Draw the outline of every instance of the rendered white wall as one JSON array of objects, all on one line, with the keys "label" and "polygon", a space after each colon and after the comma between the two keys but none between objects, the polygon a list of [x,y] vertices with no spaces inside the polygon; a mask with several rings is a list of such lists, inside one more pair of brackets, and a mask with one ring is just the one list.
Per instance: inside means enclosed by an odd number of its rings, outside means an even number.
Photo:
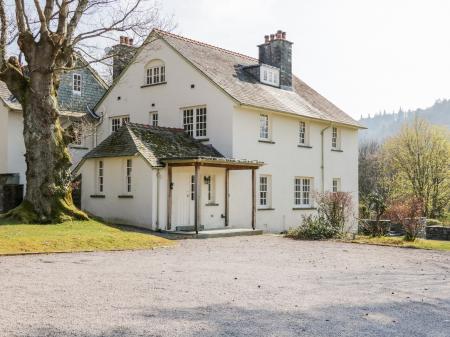
[{"label": "rendered white wall", "polygon": [[[153,198],[152,193],[153,175],[153,171],[147,163],[140,157],[136,157],[130,158],[125,157],[121,158],[107,158],[103,159],[104,167],[104,191],[101,193],[97,191],[96,170],[96,160],[92,159],[86,160],[78,172],[82,174],[82,208],[86,211],[113,223],[135,225],[147,228],[151,228],[153,220],[152,207]],[[125,163],[126,159],[133,159],[132,180],[132,199],[119,198],[119,196],[125,194]],[[91,195],[103,194],[106,198],[92,198]]]},{"label": "rendered white wall", "polygon": [[8,161],[7,162],[8,156],[8,119],[9,115],[8,110],[3,104],[0,104],[0,173],[7,173]]},{"label": "rendered white wall", "polygon": [[[232,121],[233,101],[176,52],[164,42],[157,40],[147,45],[135,62],[131,64],[120,80],[97,109],[98,114],[103,113],[105,117],[97,132],[98,144],[111,133],[111,116],[129,115],[132,123],[150,124],[150,111],[158,111],[160,126],[183,128],[182,112],[181,108],[202,105],[207,105],[207,137],[210,141],[223,155],[228,156],[232,155]],[[145,79],[145,65],[152,59],[164,60],[166,72],[166,84],[157,85],[141,88]],[[191,89],[191,84],[195,84],[195,88]]]},{"label": "rendered white wall", "polygon": [[8,164],[7,171],[10,173],[20,173],[20,183],[24,184],[26,183],[25,179],[26,165],[24,154],[25,156],[25,146],[23,136],[23,116],[21,111],[13,111],[9,110],[8,131],[8,158],[7,156]]}]

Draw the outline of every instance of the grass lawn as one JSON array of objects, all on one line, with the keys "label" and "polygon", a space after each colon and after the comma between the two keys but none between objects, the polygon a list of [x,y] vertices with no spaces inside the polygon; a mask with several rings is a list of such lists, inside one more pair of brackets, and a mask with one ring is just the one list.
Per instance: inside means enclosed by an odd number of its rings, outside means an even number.
[{"label": "grass lawn", "polygon": [[137,230],[115,226],[107,225],[96,220],[67,222],[60,224],[41,225],[13,223],[0,218],[0,255],[13,254],[64,252],[95,251],[149,249],[156,247],[172,245],[172,241]]},{"label": "grass lawn", "polygon": [[423,239],[418,239],[413,242],[404,241],[402,237],[375,237],[363,236],[357,236],[354,240],[350,240],[349,242],[356,243],[368,244],[389,246],[409,248],[427,249],[436,250],[450,251],[450,241],[427,240]]}]

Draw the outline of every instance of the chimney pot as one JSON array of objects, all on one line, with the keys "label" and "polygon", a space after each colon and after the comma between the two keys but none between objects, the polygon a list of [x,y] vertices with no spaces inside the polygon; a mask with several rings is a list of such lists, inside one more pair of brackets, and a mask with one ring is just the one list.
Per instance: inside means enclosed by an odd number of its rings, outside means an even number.
[{"label": "chimney pot", "polygon": [[125,45],[129,45],[129,38],[125,36],[124,39],[124,43]]},{"label": "chimney pot", "polygon": [[133,38],[129,38],[129,45],[132,46],[134,41],[134,39]]},{"label": "chimney pot", "polygon": [[269,37],[270,39],[269,35],[266,35],[264,36],[265,42],[266,43],[270,42],[269,41]]},{"label": "chimney pot", "polygon": [[280,30],[278,30],[276,34],[276,38],[279,39],[283,38],[282,37],[282,31]]},{"label": "chimney pot", "polygon": [[124,39],[125,37],[124,36],[120,36],[120,44],[124,44]]},{"label": "chimney pot", "polygon": [[282,39],[285,40],[286,38],[286,32],[282,32]]},{"label": "chimney pot", "polygon": [[270,34],[270,41],[273,41],[274,39],[274,34]]}]

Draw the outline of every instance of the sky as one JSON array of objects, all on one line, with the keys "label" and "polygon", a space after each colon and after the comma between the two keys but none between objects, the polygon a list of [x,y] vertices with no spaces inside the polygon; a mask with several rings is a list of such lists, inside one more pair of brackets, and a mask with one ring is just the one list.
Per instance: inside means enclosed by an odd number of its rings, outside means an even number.
[{"label": "sky", "polygon": [[354,118],[376,113],[382,110],[393,111],[430,107],[437,98],[450,98],[450,0],[283,0],[163,0],[162,4],[164,12],[169,15],[173,14],[177,26],[173,32],[194,39],[255,57],[258,53],[257,45],[263,42],[264,35],[274,33],[280,29],[287,32],[287,39],[293,42],[293,72],[299,77]]}]

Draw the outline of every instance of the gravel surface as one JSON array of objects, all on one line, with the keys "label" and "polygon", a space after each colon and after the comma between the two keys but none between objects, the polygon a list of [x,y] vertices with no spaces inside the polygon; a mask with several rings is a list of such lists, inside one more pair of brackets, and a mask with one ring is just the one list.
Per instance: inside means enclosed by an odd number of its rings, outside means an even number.
[{"label": "gravel surface", "polygon": [[450,337],[450,253],[328,242],[311,242],[295,241],[272,235],[262,236],[180,241],[177,246],[147,251],[63,254],[5,257],[0,257],[0,336],[71,336],[90,337],[141,336],[329,336],[417,336]]}]

